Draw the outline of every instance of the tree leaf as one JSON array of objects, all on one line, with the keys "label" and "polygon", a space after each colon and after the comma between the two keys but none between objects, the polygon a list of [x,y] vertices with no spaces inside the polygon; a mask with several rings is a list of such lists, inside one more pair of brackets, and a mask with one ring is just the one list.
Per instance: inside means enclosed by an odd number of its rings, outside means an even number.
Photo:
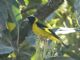
[{"label": "tree leaf", "polygon": [[10,32],[14,30],[16,26],[16,24],[12,22],[7,22],[6,26],[7,28]]},{"label": "tree leaf", "polygon": [[18,21],[22,19],[22,16],[21,16],[19,8],[15,7],[17,6],[12,5],[12,10],[15,18],[17,22]]},{"label": "tree leaf", "polygon": [[0,44],[0,55],[7,54],[13,52],[15,50],[11,47]]}]

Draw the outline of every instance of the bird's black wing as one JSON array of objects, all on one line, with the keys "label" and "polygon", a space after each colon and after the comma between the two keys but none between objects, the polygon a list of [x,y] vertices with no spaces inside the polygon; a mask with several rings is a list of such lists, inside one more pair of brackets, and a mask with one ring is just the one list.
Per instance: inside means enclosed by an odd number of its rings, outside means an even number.
[{"label": "bird's black wing", "polygon": [[[53,30],[54,29],[48,29],[52,34],[53,36],[60,40],[62,44],[66,47],[69,47],[63,43],[64,42],[60,39],[61,38],[57,36]],[[36,23],[38,27],[44,30],[46,29],[44,28],[49,28],[47,26],[38,22]]]},{"label": "bird's black wing", "polygon": [[41,23],[37,22],[36,21],[37,26],[42,29],[47,28],[47,26]]},{"label": "bird's black wing", "polygon": [[[44,30],[45,28],[49,28],[47,26],[38,22],[36,23],[38,27]],[[59,39],[60,39],[55,33],[54,31],[53,33],[53,29],[48,29],[52,34],[54,36]]]}]

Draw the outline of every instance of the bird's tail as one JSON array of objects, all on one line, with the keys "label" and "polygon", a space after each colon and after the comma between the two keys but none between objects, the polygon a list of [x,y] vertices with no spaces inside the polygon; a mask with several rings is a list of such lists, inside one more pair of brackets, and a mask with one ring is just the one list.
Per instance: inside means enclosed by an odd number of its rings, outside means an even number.
[{"label": "bird's tail", "polygon": [[60,44],[64,46],[64,47],[68,47],[68,45],[67,45],[63,42],[61,38],[53,38],[52,40],[58,44]]},{"label": "bird's tail", "polygon": [[69,47],[69,45],[67,45],[61,40],[60,40],[62,45],[65,47]]}]

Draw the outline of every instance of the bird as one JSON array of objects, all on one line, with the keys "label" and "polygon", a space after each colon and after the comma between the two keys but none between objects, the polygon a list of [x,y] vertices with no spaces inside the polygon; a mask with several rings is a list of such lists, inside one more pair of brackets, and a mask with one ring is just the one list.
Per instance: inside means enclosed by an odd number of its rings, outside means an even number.
[{"label": "bird", "polygon": [[56,33],[52,31],[54,30],[49,28],[44,24],[43,24],[40,22],[39,21],[36,17],[32,16],[28,16],[26,20],[28,20],[28,21],[31,25],[32,26],[32,30],[34,33],[35,34],[44,38],[51,40],[56,43],[61,44],[63,44],[64,46],[68,46],[67,45],[63,43],[63,42],[60,37],[55,34]]}]

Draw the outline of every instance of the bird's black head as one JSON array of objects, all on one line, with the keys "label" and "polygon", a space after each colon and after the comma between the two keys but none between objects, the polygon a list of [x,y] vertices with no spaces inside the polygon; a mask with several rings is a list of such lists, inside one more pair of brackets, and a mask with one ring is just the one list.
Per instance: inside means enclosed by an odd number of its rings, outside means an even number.
[{"label": "bird's black head", "polygon": [[33,24],[35,20],[35,17],[34,16],[31,16],[27,17],[29,21],[30,24]]}]

